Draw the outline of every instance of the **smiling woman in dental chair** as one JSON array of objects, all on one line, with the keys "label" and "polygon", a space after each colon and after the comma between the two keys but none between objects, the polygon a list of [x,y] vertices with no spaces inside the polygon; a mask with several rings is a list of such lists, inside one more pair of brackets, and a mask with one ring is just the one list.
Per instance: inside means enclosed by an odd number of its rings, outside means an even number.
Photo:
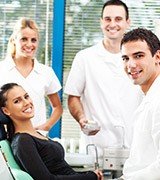
[{"label": "smiling woman in dental chair", "polygon": [[20,167],[27,172],[36,180],[103,180],[103,176],[101,171],[97,170],[93,171],[79,172],[75,172],[67,163],[64,159],[64,149],[59,143],[49,139],[37,132],[32,125],[31,119],[34,115],[34,107],[31,99],[28,94],[22,87],[15,83],[9,83],[2,86],[0,90],[0,107],[3,113],[10,118],[10,122],[7,125],[7,135],[8,139],[11,143],[11,147],[15,158]]}]

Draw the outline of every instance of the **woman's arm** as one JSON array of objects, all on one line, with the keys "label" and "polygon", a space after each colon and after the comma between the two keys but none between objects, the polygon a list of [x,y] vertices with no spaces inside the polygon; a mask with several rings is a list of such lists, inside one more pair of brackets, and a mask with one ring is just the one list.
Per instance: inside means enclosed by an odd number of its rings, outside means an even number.
[{"label": "woman's arm", "polygon": [[39,126],[35,127],[35,129],[40,130],[42,130],[49,131],[51,127],[55,124],[62,114],[63,110],[60,99],[58,93],[56,93],[48,95],[49,101],[51,105],[52,109],[52,113],[49,119],[43,124]]}]

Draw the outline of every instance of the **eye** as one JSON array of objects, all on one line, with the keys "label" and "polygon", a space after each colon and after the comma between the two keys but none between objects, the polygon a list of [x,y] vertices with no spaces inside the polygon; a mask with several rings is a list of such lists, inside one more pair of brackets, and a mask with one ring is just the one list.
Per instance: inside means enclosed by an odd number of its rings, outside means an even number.
[{"label": "eye", "polygon": [[115,21],[116,19],[116,22],[122,21],[122,17],[116,17]]},{"label": "eye", "polygon": [[30,97],[27,93],[24,98],[27,99],[31,98]]},{"label": "eye", "polygon": [[136,59],[140,59],[145,56],[142,54],[137,54],[133,57]]},{"label": "eye", "polygon": [[37,39],[36,38],[32,38],[31,40],[33,43],[37,42]]},{"label": "eye", "polygon": [[24,42],[28,40],[27,39],[26,37],[22,37],[21,40],[22,41]]},{"label": "eye", "polygon": [[14,104],[16,104],[20,102],[18,101],[20,100],[16,99],[14,100]]},{"label": "eye", "polygon": [[129,61],[129,57],[123,56],[122,59],[124,62],[128,62]]},{"label": "eye", "polygon": [[111,20],[111,18],[107,17],[106,17],[102,19],[106,22],[110,22]]}]

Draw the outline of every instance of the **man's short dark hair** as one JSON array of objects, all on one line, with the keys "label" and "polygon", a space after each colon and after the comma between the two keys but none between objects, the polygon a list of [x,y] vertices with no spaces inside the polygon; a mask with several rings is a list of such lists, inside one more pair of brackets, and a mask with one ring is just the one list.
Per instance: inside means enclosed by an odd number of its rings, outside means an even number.
[{"label": "man's short dark hair", "polygon": [[157,51],[158,50],[160,49],[160,42],[157,36],[150,30],[143,28],[136,28],[138,29],[134,29],[126,33],[123,37],[121,41],[121,46],[126,43],[129,42],[141,40],[141,41],[145,41],[147,44],[151,52],[152,56],[154,56],[154,55]]},{"label": "man's short dark hair", "polygon": [[103,13],[106,6],[114,5],[119,6],[125,7],[124,8],[124,9],[126,13],[126,19],[127,21],[129,17],[129,13],[128,8],[126,4],[120,0],[109,0],[105,2],[102,8],[101,14],[101,18],[103,18]]}]

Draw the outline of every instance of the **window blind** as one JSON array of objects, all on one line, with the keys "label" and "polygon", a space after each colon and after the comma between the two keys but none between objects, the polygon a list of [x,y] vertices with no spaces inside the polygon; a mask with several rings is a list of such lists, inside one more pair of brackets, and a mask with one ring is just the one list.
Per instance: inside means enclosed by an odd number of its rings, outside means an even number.
[{"label": "window blind", "polygon": [[52,18],[53,12],[53,4],[52,0],[2,0],[0,2],[0,60],[3,60],[6,54],[6,52],[8,40],[12,32],[12,29],[16,21],[21,17],[26,17],[31,18],[35,20],[39,27],[40,33],[40,41],[39,48],[37,54],[37,59],[41,62],[45,64],[50,64],[51,57],[52,35],[52,22],[53,16]]},{"label": "window blind", "polygon": [[[105,1],[103,0],[66,0],[66,10],[65,27],[64,50],[64,56],[63,77],[63,81],[64,81],[63,85],[64,87],[73,60],[76,53],[80,50],[90,46],[94,44],[102,38],[102,35],[100,27],[100,16],[102,7]],[[125,2],[129,8],[129,12],[131,21],[131,25],[130,29],[138,27],[144,27],[149,29],[155,31],[155,30],[160,33],[158,26],[159,20],[155,29],[155,23],[160,16],[160,0],[125,0]],[[68,110],[67,105],[67,96],[63,93],[63,102],[64,112],[62,118],[62,137],[66,137],[73,138],[80,136],[80,129],[78,123],[73,119]]]}]

